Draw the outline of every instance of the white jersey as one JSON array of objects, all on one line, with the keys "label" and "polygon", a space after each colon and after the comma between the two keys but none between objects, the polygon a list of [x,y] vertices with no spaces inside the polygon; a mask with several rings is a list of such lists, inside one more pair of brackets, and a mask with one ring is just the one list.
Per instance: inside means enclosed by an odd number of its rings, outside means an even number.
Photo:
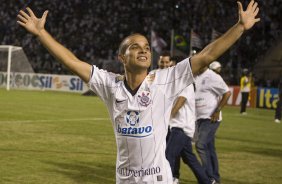
[{"label": "white jersey", "polygon": [[192,138],[194,136],[195,128],[195,120],[196,122],[195,113],[195,96],[194,87],[193,85],[189,85],[189,86],[185,88],[179,96],[186,98],[186,100],[184,104],[179,110],[175,117],[170,120],[170,128],[176,127],[182,129],[186,135]]},{"label": "white jersey", "polygon": [[[211,70],[207,68],[207,70],[195,78],[196,88],[196,116],[197,120],[200,119],[210,119],[210,117],[213,113],[217,107],[222,95],[229,91],[229,89],[225,82],[223,81],[222,77]],[[220,114],[219,121],[223,120],[222,119],[221,111]]]},{"label": "white jersey", "polygon": [[194,81],[190,65],[189,59],[186,59],[175,66],[167,69],[156,71],[155,74],[149,74],[142,83],[135,95],[132,95],[127,89],[122,76],[105,71],[93,66],[91,79],[89,83],[90,89],[94,91],[105,103],[111,118],[115,134],[117,146],[116,181],[117,184],[172,184],[172,178],[171,169],[165,155],[167,130],[172,106],[174,100],[184,88]]}]

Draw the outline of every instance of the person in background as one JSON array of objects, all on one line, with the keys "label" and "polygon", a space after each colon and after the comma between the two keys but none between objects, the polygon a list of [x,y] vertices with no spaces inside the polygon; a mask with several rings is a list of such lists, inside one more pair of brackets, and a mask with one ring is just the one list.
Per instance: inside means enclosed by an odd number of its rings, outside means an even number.
[{"label": "person in background", "polygon": [[197,121],[196,136],[196,149],[200,157],[203,166],[209,178],[215,180],[215,183],[220,183],[219,166],[215,146],[215,135],[218,128],[222,119],[221,111],[227,102],[231,94],[230,90],[220,75],[219,75],[206,67],[201,70],[195,80],[196,86],[196,117]]},{"label": "person in background", "polygon": [[212,62],[209,66],[209,68],[215,72],[215,73],[220,74],[222,68],[221,64],[217,61]]},{"label": "person in background", "polygon": [[246,115],[247,114],[246,110],[247,104],[249,98],[249,94],[251,90],[251,73],[250,75],[248,69],[243,69],[243,74],[240,80],[240,89],[242,98],[241,103],[241,108],[240,112],[242,115]]},{"label": "person in background", "polygon": [[277,106],[275,110],[275,123],[280,123],[281,121],[281,114],[282,98],[282,79],[280,79],[278,87],[279,93],[278,91],[279,97],[277,98],[279,98],[277,102]]},{"label": "person in background", "polygon": [[198,160],[196,156],[193,152],[192,143],[192,139],[194,135],[195,131],[195,85],[193,84],[185,88],[178,96],[174,103],[171,113],[169,124],[170,131],[167,137],[167,141],[166,156],[170,164],[172,170],[173,180],[173,184],[179,184],[180,172],[180,157],[184,162],[192,171],[200,184],[206,184],[215,182],[214,180],[210,180],[205,171]]},{"label": "person in background", "polygon": [[158,62],[158,69],[164,69],[170,67],[171,63],[170,56],[169,52],[163,52],[160,56]]}]

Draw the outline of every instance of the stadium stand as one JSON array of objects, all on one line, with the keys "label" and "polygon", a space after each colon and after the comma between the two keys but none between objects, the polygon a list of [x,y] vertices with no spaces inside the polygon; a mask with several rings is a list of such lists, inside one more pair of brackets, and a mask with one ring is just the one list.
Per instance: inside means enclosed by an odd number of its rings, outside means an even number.
[{"label": "stadium stand", "polygon": [[[188,4],[186,0],[156,0],[152,2],[148,0],[105,0],[101,1],[95,0],[82,0],[66,1],[54,0],[50,1],[44,0],[39,1],[30,1],[28,5],[35,10],[37,14],[42,14],[45,9],[51,10],[48,19],[47,30],[77,55],[81,59],[113,72],[122,72],[122,68],[116,60],[116,51],[118,47],[118,43],[127,35],[138,30],[150,38],[150,32],[153,28],[168,44],[170,41],[170,30],[174,29],[176,33],[182,35],[189,41],[191,28],[202,38],[204,45],[210,42],[213,28],[219,32],[225,32],[237,19],[236,14],[237,9],[235,0],[216,0],[212,1],[206,0],[190,0]],[[223,75],[226,81],[230,84],[236,84],[240,75],[240,68],[251,68],[255,65],[271,46],[271,44],[281,36],[282,24],[281,20],[282,14],[282,4],[281,0],[269,0],[267,1],[259,0],[261,11],[260,15],[261,19],[261,23],[236,44],[230,51],[219,59],[223,64]],[[68,74],[68,71],[64,67],[57,63],[37,41],[35,38],[28,34],[16,24],[16,16],[19,10],[25,7],[27,1],[11,0],[1,4],[0,16],[4,17],[3,22],[0,26],[0,45],[14,45],[23,47],[33,67],[35,72],[43,73]],[[242,1],[246,4],[249,1]]]}]

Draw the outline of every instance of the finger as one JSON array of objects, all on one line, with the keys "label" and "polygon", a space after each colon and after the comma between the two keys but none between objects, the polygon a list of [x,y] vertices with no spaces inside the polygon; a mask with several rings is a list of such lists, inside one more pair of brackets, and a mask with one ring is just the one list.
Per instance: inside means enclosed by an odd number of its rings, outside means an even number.
[{"label": "finger", "polygon": [[28,20],[19,14],[20,15],[17,15],[18,18],[21,22],[26,23]]},{"label": "finger", "polygon": [[45,20],[49,12],[48,10],[44,12],[42,18],[43,19]]},{"label": "finger", "polygon": [[32,17],[36,17],[35,16],[32,10],[28,7],[25,9],[30,13],[28,14]]},{"label": "finger", "polygon": [[21,15],[28,20],[30,17],[29,15],[22,10],[20,10],[19,14]]},{"label": "finger", "polygon": [[259,8],[256,8],[255,13],[254,11],[254,16],[256,16],[258,14],[259,10]]},{"label": "finger", "polygon": [[252,1],[248,4],[247,9],[253,8],[252,7],[254,3],[254,0],[250,0]]},{"label": "finger", "polygon": [[241,2],[237,1],[239,12],[242,12],[243,11],[243,7]]},{"label": "finger", "polygon": [[252,7],[252,10],[255,11],[258,5],[258,3],[256,1]]},{"label": "finger", "polygon": [[24,27],[25,27],[26,24],[20,21],[17,21],[17,23]]}]

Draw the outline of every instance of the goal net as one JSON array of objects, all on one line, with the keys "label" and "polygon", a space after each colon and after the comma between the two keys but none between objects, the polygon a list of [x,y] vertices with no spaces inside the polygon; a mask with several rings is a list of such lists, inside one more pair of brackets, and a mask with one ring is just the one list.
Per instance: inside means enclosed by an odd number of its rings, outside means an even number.
[{"label": "goal net", "polygon": [[[6,78],[1,80],[6,80],[6,89],[9,90],[10,88],[10,81],[11,75],[13,72],[17,72],[34,73],[34,71],[23,50],[22,47],[13,46],[7,45],[0,45],[0,72],[5,73],[6,73],[5,77]],[[3,77],[4,77],[4,75],[0,75]]]}]

